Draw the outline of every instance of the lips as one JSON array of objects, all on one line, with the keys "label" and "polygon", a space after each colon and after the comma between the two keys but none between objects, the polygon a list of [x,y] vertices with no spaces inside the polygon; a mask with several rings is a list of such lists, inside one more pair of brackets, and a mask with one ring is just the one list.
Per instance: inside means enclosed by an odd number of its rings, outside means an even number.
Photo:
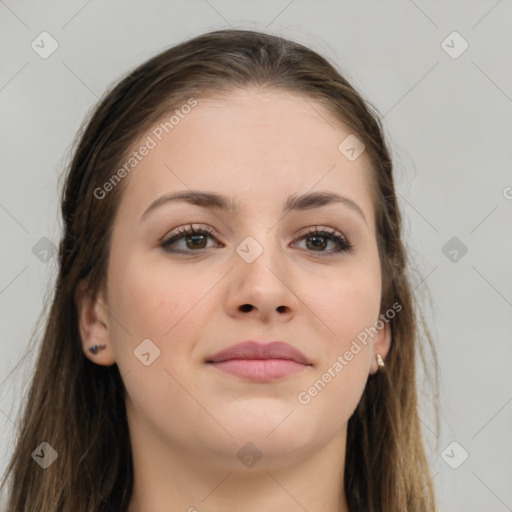
[{"label": "lips", "polygon": [[231,346],[206,360],[212,368],[244,380],[262,383],[268,383],[301,374],[312,366],[304,354],[297,349],[286,343],[277,341],[268,343],[253,341],[248,341]]},{"label": "lips", "polygon": [[312,365],[302,352],[288,344],[280,341],[276,341],[268,343],[263,343],[251,340],[234,345],[213,355],[207,359],[206,363],[219,363],[232,360],[264,360],[268,359],[275,360],[287,360],[306,365]]}]

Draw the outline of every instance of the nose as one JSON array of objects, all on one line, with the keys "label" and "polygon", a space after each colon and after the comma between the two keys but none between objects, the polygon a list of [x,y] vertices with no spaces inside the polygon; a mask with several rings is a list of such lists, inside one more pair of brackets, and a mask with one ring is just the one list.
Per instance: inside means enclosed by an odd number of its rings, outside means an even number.
[{"label": "nose", "polygon": [[[262,246],[253,239],[241,244],[233,255],[234,267],[230,275],[230,282],[226,306],[228,314],[235,317],[241,317],[249,314],[263,322],[267,322],[277,319],[281,321],[288,321],[296,315],[300,302],[293,288],[293,273],[286,263],[282,248],[272,247],[271,236],[268,236],[269,242]],[[253,259],[245,257],[247,246],[257,256]],[[260,251],[256,245],[260,245]]]}]

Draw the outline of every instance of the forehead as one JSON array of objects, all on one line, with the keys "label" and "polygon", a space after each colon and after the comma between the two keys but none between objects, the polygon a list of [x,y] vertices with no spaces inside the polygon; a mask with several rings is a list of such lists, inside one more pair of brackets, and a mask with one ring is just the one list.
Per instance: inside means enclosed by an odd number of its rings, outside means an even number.
[{"label": "forehead", "polygon": [[279,208],[284,197],[313,190],[327,190],[354,198],[371,216],[372,208],[369,191],[369,169],[365,153],[351,162],[340,149],[340,144],[352,134],[351,130],[338,121],[317,101],[305,96],[277,90],[244,90],[220,97],[197,99],[194,107],[165,114],[133,146],[134,152],[143,145],[152,146],[130,174],[120,207],[127,203],[141,215],[150,203],[164,193],[196,189],[214,191],[236,199],[236,204],[242,207],[267,210],[274,198]]}]

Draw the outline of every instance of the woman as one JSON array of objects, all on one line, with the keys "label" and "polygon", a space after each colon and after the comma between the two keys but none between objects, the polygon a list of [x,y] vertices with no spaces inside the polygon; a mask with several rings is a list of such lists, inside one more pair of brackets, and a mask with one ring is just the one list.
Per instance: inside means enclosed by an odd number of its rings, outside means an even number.
[{"label": "woman", "polygon": [[377,117],[356,91],[324,58],[295,42],[252,31],[224,30],[205,34],[168,49],[134,70],[108,93],[95,110],[80,138],[64,184],[62,203],[64,231],[60,246],[58,280],[17,443],[3,482],[10,476],[9,511],[129,511],[341,511],[430,512],[437,510],[417,414],[415,353],[422,350],[404,250],[390,158]]}]

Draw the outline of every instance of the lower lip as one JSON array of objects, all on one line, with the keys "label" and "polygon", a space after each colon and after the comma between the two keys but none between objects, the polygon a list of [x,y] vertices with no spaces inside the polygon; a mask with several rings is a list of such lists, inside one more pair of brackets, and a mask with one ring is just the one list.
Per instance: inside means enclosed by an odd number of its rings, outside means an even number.
[{"label": "lower lip", "polygon": [[309,365],[305,365],[291,360],[277,359],[235,359],[216,363],[210,363],[221,371],[254,381],[266,382],[275,380],[298,373],[309,367]]}]

